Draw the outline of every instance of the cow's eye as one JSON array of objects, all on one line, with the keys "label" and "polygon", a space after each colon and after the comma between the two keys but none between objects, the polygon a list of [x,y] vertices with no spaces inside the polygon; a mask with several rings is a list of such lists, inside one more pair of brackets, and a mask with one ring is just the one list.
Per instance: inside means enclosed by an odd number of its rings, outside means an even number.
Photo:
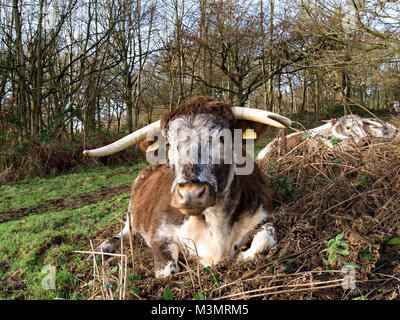
[{"label": "cow's eye", "polygon": [[350,127],[346,127],[346,130],[350,130],[352,128]]}]

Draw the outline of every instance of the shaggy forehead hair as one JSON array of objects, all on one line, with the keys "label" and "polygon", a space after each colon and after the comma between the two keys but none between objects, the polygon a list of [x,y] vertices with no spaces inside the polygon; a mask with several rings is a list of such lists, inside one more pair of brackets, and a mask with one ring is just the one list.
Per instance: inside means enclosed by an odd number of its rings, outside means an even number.
[{"label": "shaggy forehead hair", "polygon": [[215,124],[218,124],[224,127],[228,128],[232,126],[235,122],[235,118],[231,109],[231,105],[215,100],[211,97],[205,97],[201,96],[189,100],[172,111],[162,117],[161,122],[161,127],[164,132],[168,131],[170,123],[175,119],[184,117],[189,120],[194,118],[196,116],[203,114],[212,115],[214,119],[210,120]]},{"label": "shaggy forehead hair", "polygon": [[[180,106],[165,116],[161,121],[161,126],[164,133],[168,140],[170,146],[168,152],[168,161],[175,174],[175,178],[173,184],[173,190],[176,184],[190,182],[188,178],[187,171],[188,166],[193,171],[197,182],[210,184],[214,188],[214,192],[218,190],[217,178],[213,172],[213,168],[212,159],[223,150],[222,145],[219,140],[221,135],[226,132],[224,129],[232,130],[235,120],[230,105],[218,102],[209,97],[197,97]],[[209,150],[211,141],[213,144],[211,150]]]},{"label": "shaggy forehead hair", "polygon": [[[191,182],[189,180],[194,178],[197,182],[210,184],[217,192],[217,179],[213,171],[213,159],[222,158],[223,145],[220,141],[220,137],[225,133],[224,129],[221,125],[215,123],[210,115],[196,115],[192,117],[184,116],[176,119],[171,122],[167,133],[167,137],[170,145],[168,152],[168,157],[171,168],[174,169],[176,175],[174,184]],[[193,173],[195,177],[188,178],[188,171]]]}]

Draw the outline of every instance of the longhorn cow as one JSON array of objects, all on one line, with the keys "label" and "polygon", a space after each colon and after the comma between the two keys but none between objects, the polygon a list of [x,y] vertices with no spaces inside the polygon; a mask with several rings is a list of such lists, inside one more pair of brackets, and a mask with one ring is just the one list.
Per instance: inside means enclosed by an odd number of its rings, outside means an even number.
[{"label": "longhorn cow", "polygon": [[[214,157],[233,149],[227,138],[226,132],[233,134],[235,129],[253,129],[259,137],[268,126],[283,128],[290,126],[291,122],[288,118],[269,112],[255,109],[235,107],[208,97],[196,97],[186,102],[164,116],[159,120],[105,147],[83,152],[87,156],[97,157],[109,155],[127,148],[142,141],[142,146],[151,144],[152,139],[144,140],[152,134],[160,131],[166,141],[167,155],[166,163],[152,165],[142,170],[133,183],[127,218],[124,228],[121,233],[103,242],[96,250],[106,252],[113,252],[122,238],[129,236],[129,218],[134,231],[141,234],[153,253],[156,277],[164,277],[176,273],[179,269],[178,263],[179,247],[185,248],[189,254],[197,255],[203,265],[208,266],[239,256],[238,259],[250,259],[272,247],[277,242],[274,224],[266,221],[272,212],[272,191],[269,187],[268,178],[263,175],[252,158],[253,170],[246,175],[239,175],[238,155],[233,152],[232,162],[214,163]],[[256,228],[259,228],[248,249],[237,254],[242,245]],[[199,163],[197,154],[209,148],[209,155]]]},{"label": "longhorn cow", "polygon": [[[338,148],[344,150],[356,146],[361,146],[365,144],[370,137],[392,139],[396,136],[400,136],[400,130],[385,121],[369,118],[362,118],[356,115],[347,115],[337,119],[331,119],[324,125],[302,132],[296,132],[285,136],[285,142],[287,151],[291,150],[307,138],[308,147],[316,147],[317,140],[331,148]],[[279,137],[270,142],[266,147],[259,152],[256,159],[260,160],[267,156],[271,151],[278,148],[283,138]]]}]

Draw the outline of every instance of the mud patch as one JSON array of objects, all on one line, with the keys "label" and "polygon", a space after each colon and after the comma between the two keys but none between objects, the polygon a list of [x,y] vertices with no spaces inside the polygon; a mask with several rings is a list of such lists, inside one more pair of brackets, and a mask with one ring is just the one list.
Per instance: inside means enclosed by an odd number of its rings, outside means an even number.
[{"label": "mud patch", "polygon": [[0,223],[11,221],[18,220],[25,216],[44,213],[50,211],[61,211],[69,209],[76,209],[88,205],[94,204],[104,200],[111,199],[120,194],[129,192],[131,187],[131,183],[123,184],[112,187],[107,187],[103,186],[98,190],[60,198],[43,201],[36,205],[13,210],[3,211],[0,212]]},{"label": "mud patch", "polygon": [[0,261],[0,272],[5,274],[6,273],[10,270],[10,266],[5,262],[4,261]]}]

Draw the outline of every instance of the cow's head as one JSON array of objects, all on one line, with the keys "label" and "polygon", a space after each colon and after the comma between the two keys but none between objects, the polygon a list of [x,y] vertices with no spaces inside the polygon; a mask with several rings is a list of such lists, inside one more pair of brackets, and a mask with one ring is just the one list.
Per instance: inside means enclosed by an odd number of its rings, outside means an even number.
[{"label": "cow's head", "polygon": [[[108,146],[95,150],[85,151],[85,155],[94,156],[104,156],[120,151],[144,139],[141,143],[141,148],[147,148],[153,141],[146,140],[145,131],[149,140],[149,132],[161,132],[166,144],[167,165],[170,169],[173,180],[171,191],[171,206],[180,210],[183,214],[192,215],[199,214],[207,208],[214,205],[223,194],[235,174],[235,157],[233,149],[235,144],[235,129],[245,130],[249,128],[253,129],[258,137],[269,126],[273,126],[283,128],[290,125],[290,120],[274,113],[255,109],[235,107],[215,100],[210,97],[196,97],[183,104],[164,116],[161,120],[141,129],[122,139]],[[231,152],[231,161],[224,161],[227,153]],[[158,144],[162,140],[158,138]]]},{"label": "cow's head", "polygon": [[368,135],[364,128],[364,124],[362,120],[363,119],[356,115],[346,115],[336,120],[336,119],[331,120],[332,126],[332,134],[334,138],[346,141],[350,141],[357,145],[362,145],[366,143]]}]

